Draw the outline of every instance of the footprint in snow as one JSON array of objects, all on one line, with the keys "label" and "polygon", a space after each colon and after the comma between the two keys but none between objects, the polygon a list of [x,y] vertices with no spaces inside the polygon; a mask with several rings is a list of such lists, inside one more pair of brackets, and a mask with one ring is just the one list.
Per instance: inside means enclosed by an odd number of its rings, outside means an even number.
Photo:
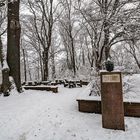
[{"label": "footprint in snow", "polygon": [[19,140],[26,140],[26,133],[23,133],[23,134],[19,136]]},{"label": "footprint in snow", "polygon": [[76,134],[72,134],[71,136],[76,137]]},{"label": "footprint in snow", "polygon": [[67,128],[67,132],[71,133],[70,132],[72,131],[68,129]]},{"label": "footprint in snow", "polygon": [[54,131],[53,133],[54,137],[56,134]]}]

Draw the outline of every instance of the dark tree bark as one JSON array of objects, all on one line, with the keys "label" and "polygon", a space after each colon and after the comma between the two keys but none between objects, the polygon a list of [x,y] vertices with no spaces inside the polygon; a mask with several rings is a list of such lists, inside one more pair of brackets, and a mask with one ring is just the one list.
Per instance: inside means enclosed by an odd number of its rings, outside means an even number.
[{"label": "dark tree bark", "polygon": [[74,41],[71,33],[73,32],[71,31],[70,31],[71,45],[71,49],[72,53],[71,51],[71,57],[72,65],[74,76],[76,76],[76,67],[75,58],[75,54]]},{"label": "dark tree bark", "polygon": [[27,75],[26,64],[25,51],[26,50],[22,49],[23,53],[23,57],[24,65],[24,71],[25,83],[27,80]]},{"label": "dark tree bark", "polygon": [[8,34],[7,51],[7,60],[10,70],[10,76],[12,76],[14,80],[17,90],[19,93],[21,90],[21,85],[20,68],[20,35],[21,29],[19,19],[19,10],[20,0],[18,0],[11,2],[11,0],[8,0],[8,26],[7,31],[8,29],[7,34]]},{"label": "dark tree bark", "polygon": [[43,56],[43,60],[44,70],[44,75],[43,80],[46,81],[48,80],[49,73],[48,64],[48,50],[49,49],[45,48]]},{"label": "dark tree bark", "polygon": [[105,57],[106,61],[109,57],[110,52],[109,43],[109,35],[110,37],[109,32],[109,25],[107,21],[105,21],[104,27],[104,31],[105,37],[104,41],[105,55]]},{"label": "dark tree bark", "polygon": [[105,53],[105,59],[107,60],[109,56],[109,40],[110,42],[109,38],[110,34],[109,33],[109,22],[107,18],[108,12],[108,0],[105,0],[104,2],[104,6],[103,11],[105,20],[104,18],[104,27],[103,25],[104,29],[104,42],[103,47],[105,50],[104,49]]},{"label": "dark tree bark", "polygon": [[55,57],[54,46],[52,44],[51,49],[51,67],[52,73],[52,77],[51,77],[53,81],[56,77],[56,72],[55,61]]}]

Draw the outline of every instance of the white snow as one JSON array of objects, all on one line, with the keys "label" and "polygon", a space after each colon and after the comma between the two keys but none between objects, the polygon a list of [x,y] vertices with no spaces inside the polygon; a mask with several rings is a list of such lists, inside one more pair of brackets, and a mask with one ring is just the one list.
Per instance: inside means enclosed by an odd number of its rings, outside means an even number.
[{"label": "white snow", "polygon": [[[140,81],[140,74],[132,74],[134,75],[129,76],[131,75],[123,77],[123,82],[126,81],[124,82],[128,82],[128,78],[129,80],[129,86],[131,86],[127,93],[125,94],[123,94],[123,100],[127,102],[140,102],[140,89],[139,85]],[[101,98],[100,96],[89,96],[90,92],[92,88],[93,83],[91,81],[87,87],[86,85],[86,88],[77,96],[77,100],[99,100],[100,102]]]},{"label": "white snow", "polygon": [[134,74],[132,75],[127,77],[126,76],[124,80],[128,78],[129,78],[129,83],[131,87],[129,91],[127,92],[129,93],[124,94],[124,99],[128,101],[131,101],[140,102],[140,74]]},{"label": "white snow", "polygon": [[13,94],[8,97],[4,97],[0,96],[0,140],[126,140],[139,140],[140,136],[140,118],[133,118],[125,117],[126,131],[111,130],[102,128],[102,116],[92,113],[82,113],[78,111],[78,104],[76,101],[77,95],[81,93],[85,88],[75,88],[71,89],[67,88],[59,87],[59,94],[53,94],[52,92],[42,91],[38,91],[28,90],[23,93],[19,94]]},{"label": "white snow", "polygon": [[2,70],[7,69],[9,69],[9,67],[6,61],[7,60],[4,60]]},{"label": "white snow", "polygon": [[76,100],[96,100],[100,101],[101,99],[101,97],[99,96],[89,96],[90,92],[92,88],[93,82],[90,82],[83,90],[79,95],[78,93]]}]

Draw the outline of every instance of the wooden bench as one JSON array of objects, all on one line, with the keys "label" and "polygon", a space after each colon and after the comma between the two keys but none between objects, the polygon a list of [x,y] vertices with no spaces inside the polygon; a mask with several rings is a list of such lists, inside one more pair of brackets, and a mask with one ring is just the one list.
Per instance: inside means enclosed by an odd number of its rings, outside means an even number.
[{"label": "wooden bench", "polygon": [[64,85],[64,87],[74,88],[78,86],[78,87],[82,87],[81,81],[71,81],[65,80]]},{"label": "wooden bench", "polygon": [[[78,103],[78,107],[80,112],[93,113],[101,114],[101,100],[83,100],[77,99]],[[127,101],[123,102],[124,106],[124,114],[125,116],[134,117],[140,117],[140,102],[125,102]]]},{"label": "wooden bench", "polygon": [[59,84],[55,82],[51,82],[50,85],[51,85],[55,86]]},{"label": "wooden bench", "polygon": [[55,80],[55,84],[56,83],[61,85],[62,84],[64,84],[64,80]]},{"label": "wooden bench", "polygon": [[48,85],[52,82],[50,81],[41,81],[40,84],[47,85]]},{"label": "wooden bench", "polygon": [[41,90],[52,91],[54,93],[58,93],[58,87],[54,86],[24,86],[24,89],[29,90],[29,89],[32,90]]},{"label": "wooden bench", "polygon": [[86,81],[81,81],[83,80],[80,81],[82,85],[88,85],[90,83]]},{"label": "wooden bench", "polygon": [[82,87],[82,84],[81,79],[80,81],[76,81],[76,85],[80,87]]}]

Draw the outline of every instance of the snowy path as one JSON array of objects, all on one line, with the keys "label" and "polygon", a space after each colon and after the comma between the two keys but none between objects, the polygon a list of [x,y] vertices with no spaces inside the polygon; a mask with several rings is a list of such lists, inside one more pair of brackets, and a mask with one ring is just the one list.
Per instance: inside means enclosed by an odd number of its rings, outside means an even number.
[{"label": "snowy path", "polygon": [[140,118],[125,118],[126,128],[126,132],[111,130],[103,129],[101,123],[101,115],[94,114],[82,113],[78,112],[78,108],[76,100],[77,94],[81,92],[84,88],[78,88],[72,89],[64,88],[60,87],[58,94],[52,94],[51,92],[39,91],[27,91],[23,94],[11,96],[6,98],[0,96],[0,140],[126,140],[140,140]]}]

